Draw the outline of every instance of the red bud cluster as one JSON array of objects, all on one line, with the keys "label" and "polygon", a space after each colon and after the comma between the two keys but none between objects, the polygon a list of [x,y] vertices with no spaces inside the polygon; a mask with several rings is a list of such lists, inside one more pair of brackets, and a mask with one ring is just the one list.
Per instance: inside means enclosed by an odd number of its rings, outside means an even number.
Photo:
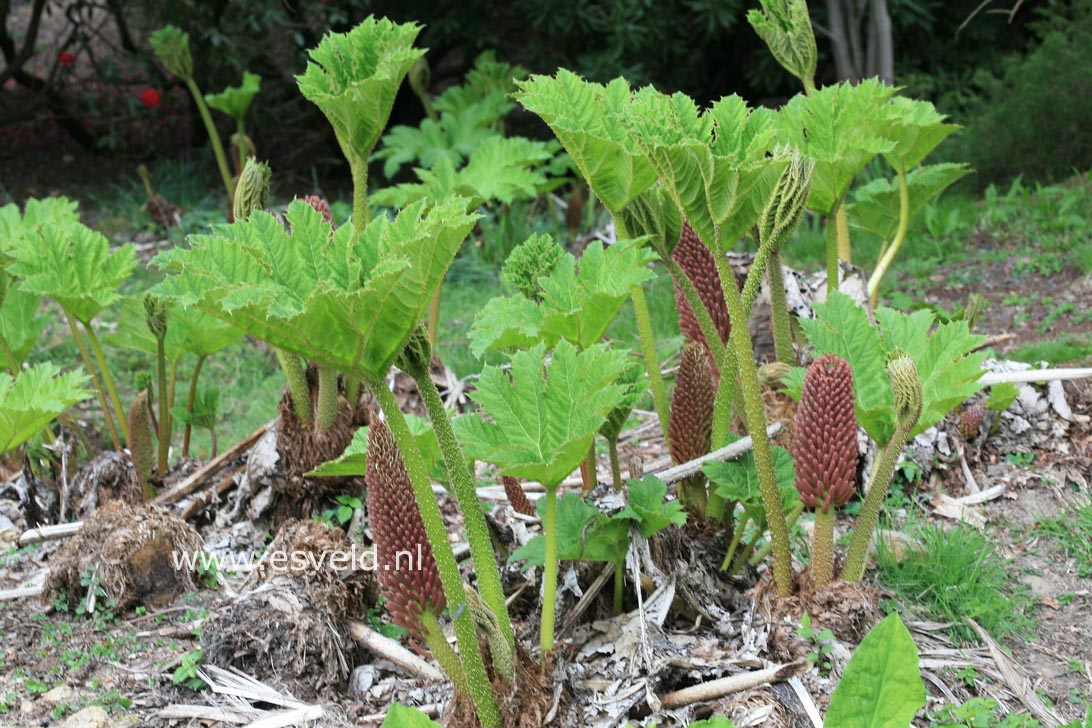
[{"label": "red bud cluster", "polygon": [[367,509],[376,550],[376,562],[379,583],[388,609],[396,623],[423,641],[425,632],[419,615],[427,611],[439,616],[446,604],[438,569],[434,557],[403,461],[392,434],[385,423],[373,420],[369,429],[366,461]]},{"label": "red bud cluster", "polygon": [[800,403],[796,413],[793,449],[796,487],[805,506],[827,512],[831,505],[841,506],[854,495],[857,455],[857,426],[854,411],[853,376],[849,363],[834,355],[827,355],[811,364],[805,376]]},{"label": "red bud cluster", "polygon": [[[731,330],[731,325],[720,279],[713,254],[703,243],[688,223],[684,222],[678,243],[674,249],[672,257],[691,281],[712,318],[722,341],[727,343]],[[676,282],[675,296],[680,328],[687,340],[697,342],[709,349],[693,311]]]},{"label": "red bud cluster", "polygon": [[708,356],[701,344],[693,343],[686,346],[683,350],[671,403],[668,431],[669,449],[673,460],[678,464],[706,455],[710,451],[715,394]]},{"label": "red bud cluster", "polygon": [[517,478],[509,476],[502,476],[502,483],[510,504],[516,512],[530,516],[534,516],[536,512],[534,506],[528,498],[521,486]]},{"label": "red bud cluster", "polygon": [[333,225],[333,217],[329,203],[324,199],[316,195],[307,195],[301,199],[320,213],[327,224]]}]

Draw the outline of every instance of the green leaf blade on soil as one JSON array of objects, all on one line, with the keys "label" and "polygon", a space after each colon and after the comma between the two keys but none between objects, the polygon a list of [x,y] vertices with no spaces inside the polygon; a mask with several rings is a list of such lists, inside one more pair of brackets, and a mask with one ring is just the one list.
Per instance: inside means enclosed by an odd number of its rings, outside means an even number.
[{"label": "green leaf blade on soil", "polygon": [[854,652],[833,695],[823,725],[841,728],[904,728],[909,725],[917,711],[925,705],[925,690],[918,666],[918,653],[912,637],[897,614],[891,614],[869,632]]},{"label": "green leaf blade on soil", "polygon": [[427,715],[415,708],[405,706],[396,703],[391,705],[381,728],[440,728],[439,724],[429,719]]}]

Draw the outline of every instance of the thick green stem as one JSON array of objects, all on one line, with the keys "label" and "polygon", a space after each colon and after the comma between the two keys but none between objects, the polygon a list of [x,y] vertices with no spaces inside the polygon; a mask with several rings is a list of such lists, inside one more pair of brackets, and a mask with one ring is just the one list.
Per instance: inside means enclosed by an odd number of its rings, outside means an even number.
[{"label": "thick green stem", "polygon": [[622,614],[625,581],[624,574],[624,569],[625,563],[623,562],[614,564],[614,589],[613,612],[616,616]]},{"label": "thick green stem", "polygon": [[725,556],[720,568],[723,571],[729,570],[735,559],[736,551],[745,531],[747,523],[750,519],[745,513],[734,529],[732,538]]},{"label": "thick green stem", "polygon": [[834,512],[835,508],[832,503],[827,508],[825,513],[821,508],[816,510],[812,542],[811,565],[811,574],[813,582],[818,586],[824,586],[830,583],[833,578],[834,544]]},{"label": "thick green stem", "polygon": [[[745,562],[752,566],[756,566],[767,557],[772,548],[772,542],[768,541],[760,548],[755,552],[755,545],[762,536],[764,532],[760,532],[756,533],[745,549],[738,563],[741,565]],[[803,511],[803,503],[798,501],[786,518],[787,526],[790,530],[794,527]]]},{"label": "thick green stem", "polygon": [[597,487],[598,483],[597,474],[597,461],[594,438],[586,455],[584,463],[584,486],[585,492],[589,492]]},{"label": "thick green stem", "polygon": [[88,322],[82,322],[102,376],[102,380],[105,385],[114,409],[114,414],[124,443],[127,437],[128,427],[125,411],[121,404],[115,382],[109,370],[104,352],[95,333],[92,325]]},{"label": "thick green stem", "polygon": [[840,284],[837,231],[833,216],[827,216],[825,230],[826,244],[827,296],[832,291],[839,290]]},{"label": "thick green stem", "polygon": [[660,363],[656,348],[649,307],[642,285],[636,285],[631,288],[631,296],[642,349],[654,404],[664,436],[666,439],[670,412],[670,405],[660,368]]},{"label": "thick green stem", "polygon": [[558,572],[557,515],[556,485],[552,487],[547,487],[545,491],[545,505],[543,519],[543,527],[545,543],[544,582],[540,630],[540,643],[543,663],[554,645],[554,629]]},{"label": "thick green stem", "polygon": [[767,273],[771,294],[771,310],[776,355],[779,362],[791,365],[796,364],[796,357],[793,345],[791,322],[780,257],[778,251],[772,251],[767,269]]},{"label": "thick green stem", "polygon": [[414,378],[432,424],[466,527],[471,554],[483,600],[493,612],[506,642],[511,646],[515,644],[513,627],[507,610],[503,588],[488,525],[478,498],[473,476],[460,447],[450,420],[437,388],[427,371],[408,372]]},{"label": "thick green stem", "polygon": [[453,682],[456,692],[465,695],[470,695],[470,691],[466,676],[457,654],[445,637],[437,616],[430,611],[425,611],[420,616],[421,622],[425,630],[424,640],[428,649],[446,675]]},{"label": "thick green stem", "polygon": [[350,406],[352,412],[356,411],[359,402],[360,390],[360,380],[359,376],[351,374],[344,374],[344,383],[346,394],[346,398]]},{"label": "thick green stem", "polygon": [[165,478],[168,470],[168,460],[171,436],[170,405],[171,396],[168,386],[165,345],[165,330],[162,336],[157,336],[157,387],[159,391],[158,401],[159,409],[157,445],[157,463],[158,477],[161,479]]},{"label": "thick green stem", "polygon": [[318,370],[318,400],[316,424],[319,432],[327,431],[337,421],[338,403],[338,374],[335,369],[322,365]]},{"label": "thick green stem", "polygon": [[103,412],[105,422],[114,447],[118,452],[123,448],[107,399],[105,390],[102,385],[96,368],[83,337],[76,326],[74,317],[65,309],[64,313],[86,369],[91,379]]},{"label": "thick green stem", "polygon": [[838,204],[835,214],[835,224],[837,239],[838,257],[848,263],[852,263],[851,250],[851,244],[847,210],[842,199]]},{"label": "thick green stem", "polygon": [[301,423],[308,424],[312,422],[312,411],[309,387],[306,378],[306,374],[298,356],[290,352],[274,348],[275,355],[286,378],[287,383],[293,402],[293,408],[297,418]]},{"label": "thick green stem", "polygon": [[613,485],[616,491],[622,490],[622,479],[618,448],[618,437],[608,438],[608,450],[609,454]]},{"label": "thick green stem", "polygon": [[361,234],[370,221],[370,212],[368,200],[368,175],[367,160],[355,160],[350,157],[350,165],[353,184],[353,220],[354,231],[357,235]]},{"label": "thick green stem", "polygon": [[194,100],[207,132],[229,201],[229,205],[234,196],[234,182],[227,161],[219,135],[203,97],[192,77],[184,80]]},{"label": "thick green stem", "polygon": [[[199,356],[191,377],[189,389],[187,397],[187,413],[192,417],[194,409],[198,381],[206,356]],[[188,420],[184,428],[184,436],[182,454],[183,457],[189,457],[189,451],[192,426]]]},{"label": "thick green stem", "polygon": [[910,216],[910,202],[906,174],[900,169],[898,173],[900,197],[900,217],[896,233],[891,243],[882,254],[871,277],[868,282],[867,287],[870,302],[873,307],[877,306],[880,283],[906,238]]},{"label": "thick green stem", "polygon": [[732,326],[731,340],[735,350],[744,405],[743,412],[748,431],[752,439],[755,464],[773,547],[774,564],[773,569],[779,595],[786,598],[792,594],[792,575],[790,547],[786,522],[774,467],[774,462],[767,432],[763,404],[751,340],[740,292],[727,259],[723,256],[715,256],[730,317],[737,324]]},{"label": "thick green stem", "polygon": [[870,542],[887,495],[896,464],[909,435],[910,427],[899,426],[891,440],[882,449],[871,475],[867,492],[854,528],[842,576],[843,580],[849,582],[860,582],[863,577],[869,551]]},{"label": "thick green stem", "polygon": [[429,542],[433,550],[448,608],[453,616],[455,632],[460,652],[460,659],[466,679],[468,693],[474,704],[483,728],[498,728],[502,725],[495,698],[485,667],[471,610],[467,606],[466,594],[459,569],[421,453],[401,411],[385,380],[370,383],[370,387],[384,414],[388,425],[402,455]]}]

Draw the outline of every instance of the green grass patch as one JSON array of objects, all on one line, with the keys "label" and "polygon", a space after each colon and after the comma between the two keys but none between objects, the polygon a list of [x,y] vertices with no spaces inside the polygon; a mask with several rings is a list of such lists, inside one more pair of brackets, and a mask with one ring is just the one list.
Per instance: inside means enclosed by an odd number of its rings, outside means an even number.
[{"label": "green grass patch", "polygon": [[1058,544],[1066,558],[1074,561],[1078,576],[1082,578],[1092,578],[1092,503],[1083,507],[1073,509],[1059,516],[1040,520],[1035,528],[1036,532],[1048,536]]},{"label": "green grass patch", "polygon": [[1022,346],[1009,353],[1007,357],[1013,360],[1035,363],[1041,361],[1046,361],[1052,365],[1067,364],[1081,364],[1092,363],[1092,337],[1064,334],[1056,340],[1052,341],[1039,342]]},{"label": "green grass patch", "polygon": [[963,621],[971,617],[995,637],[1020,637],[1034,625],[1029,616],[1032,601],[1026,588],[1017,585],[1008,563],[999,553],[990,537],[962,524],[947,530],[930,523],[921,526],[914,535],[922,542],[925,551],[909,553],[900,563],[882,544],[878,555],[880,581],[903,602],[915,605],[927,616],[935,620],[952,623],[951,632],[956,639],[968,641],[976,639],[975,632]]}]

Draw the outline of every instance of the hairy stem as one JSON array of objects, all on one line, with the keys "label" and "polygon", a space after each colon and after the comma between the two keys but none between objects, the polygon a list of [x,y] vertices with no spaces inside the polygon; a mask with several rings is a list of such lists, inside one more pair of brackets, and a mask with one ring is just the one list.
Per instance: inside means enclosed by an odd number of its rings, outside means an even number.
[{"label": "hairy stem", "polygon": [[62,309],[64,313],[86,369],[93,383],[110,437],[115,450],[121,451],[122,445],[107,399],[105,391],[101,383],[98,373],[83,337],[76,326],[74,316],[66,310]]},{"label": "hairy stem", "polygon": [[289,352],[274,347],[275,355],[285,376],[292,399],[294,412],[301,423],[308,424],[312,422],[312,411],[309,387],[307,383],[305,372],[298,356]]},{"label": "hairy stem", "polygon": [[753,350],[742,300],[728,261],[724,256],[715,256],[730,317],[737,324],[732,327],[731,340],[735,350],[744,405],[743,412],[748,431],[752,439],[755,464],[773,546],[774,574],[779,595],[786,598],[792,594],[792,576],[790,547],[787,527],[776,477],[772,452],[766,430],[765,416]]},{"label": "hairy stem", "polygon": [[832,214],[826,218],[825,234],[826,242],[827,295],[828,299],[831,291],[839,290],[840,286],[838,247],[836,225]]},{"label": "hairy stem", "polygon": [[510,647],[515,645],[513,629],[505,601],[505,597],[488,525],[478,498],[473,476],[460,447],[450,420],[437,388],[427,371],[408,372],[414,378],[431,422],[465,523],[471,554],[483,600],[495,615],[502,634]]},{"label": "hairy stem", "polygon": [[350,411],[355,413],[358,406],[360,393],[360,377],[353,374],[344,374],[344,383],[346,394],[346,398],[350,406]]},{"label": "hairy stem", "polygon": [[[764,560],[769,554],[772,548],[772,542],[768,541],[760,548],[755,552],[755,545],[759,539],[763,536],[763,532],[757,532],[747,546],[739,561],[740,567],[744,562],[748,563],[752,566],[756,566]],[[791,529],[797,522],[803,511],[803,504],[799,500],[787,516],[786,520],[788,528]]]},{"label": "hairy stem", "polygon": [[613,486],[616,491],[620,491],[623,483],[621,472],[618,448],[618,437],[608,438],[608,448],[612,477]]},{"label": "hairy stem", "polygon": [[469,696],[470,690],[465,673],[457,655],[445,637],[437,616],[427,609],[420,616],[421,622],[425,630],[425,643],[429,651],[436,660],[445,674],[453,682],[456,692]]},{"label": "hairy stem", "polygon": [[165,346],[165,330],[162,336],[157,336],[157,387],[159,391],[158,403],[159,409],[157,445],[157,466],[159,479],[165,478],[168,470],[168,460],[171,436],[170,405],[170,393],[168,389],[168,383]]},{"label": "hairy stem", "polygon": [[337,419],[338,403],[338,374],[335,369],[321,365],[318,369],[318,400],[316,424],[318,431],[323,432],[333,426]]},{"label": "hairy stem", "polygon": [[106,357],[92,326],[89,322],[84,322],[83,325],[102,376],[102,380],[105,385],[114,409],[114,413],[119,430],[123,434],[123,442],[128,431],[128,426],[125,411],[121,404],[116,385],[108,367]]},{"label": "hairy stem", "polygon": [[441,305],[442,289],[438,288],[429,305],[426,321],[426,328],[431,348],[435,350],[437,342],[439,321]]},{"label": "hairy stem", "polygon": [[854,528],[842,576],[843,580],[849,582],[860,582],[863,577],[867,560],[871,538],[887,495],[896,464],[909,435],[911,428],[900,425],[892,438],[882,449],[871,475],[867,492]]},{"label": "hairy stem", "polygon": [[546,655],[553,649],[558,571],[557,512],[556,485],[545,489],[545,505],[543,517],[543,527],[545,543],[544,581],[540,631],[540,642],[543,664],[545,663]]},{"label": "hairy stem", "polygon": [[838,204],[835,214],[835,224],[837,239],[838,257],[848,263],[852,263],[850,234],[848,220],[848,216],[843,199]]},{"label": "hairy stem", "polygon": [[614,615],[618,615],[622,614],[625,580],[624,573],[625,561],[614,564],[614,582],[613,611]]},{"label": "hairy stem", "polygon": [[825,512],[820,508],[816,510],[812,543],[811,566],[811,575],[814,582],[817,586],[824,586],[830,583],[833,578],[834,544],[834,506],[830,503]]},{"label": "hairy stem", "polygon": [[598,485],[597,474],[597,461],[594,438],[585,457],[583,470],[584,478],[584,482],[583,486],[586,493],[595,489]]},{"label": "hairy stem", "polygon": [[900,169],[898,173],[900,198],[900,214],[898,226],[894,237],[891,243],[882,254],[871,277],[868,282],[867,287],[870,303],[873,307],[877,306],[880,283],[906,238],[910,216],[910,202],[906,174]]},{"label": "hairy stem", "polygon": [[203,97],[193,78],[185,78],[184,80],[194,100],[207,132],[222,179],[229,203],[229,208],[234,196],[234,182],[227,161],[220,138]]},{"label": "hairy stem", "polygon": [[352,219],[354,231],[357,235],[361,234],[370,221],[370,211],[368,201],[368,175],[367,160],[356,160],[350,155],[350,165],[353,184],[353,215]]},{"label": "hairy stem", "polygon": [[[192,417],[194,409],[198,381],[206,356],[199,356],[193,372],[191,376],[189,389],[187,397],[187,413]],[[184,428],[184,436],[182,454],[183,457],[188,457],[191,437],[192,425],[188,421]]]},{"label": "hairy stem", "polygon": [[722,571],[729,570],[735,559],[736,551],[745,531],[747,523],[750,520],[748,515],[744,514],[735,528],[724,559],[720,567]]},{"label": "hairy stem", "polygon": [[649,306],[642,286],[638,284],[631,287],[631,296],[641,345],[654,404],[664,436],[666,439],[670,412],[670,406],[660,368],[660,363],[656,348]]},{"label": "hairy stem", "polygon": [[793,365],[797,361],[793,344],[791,322],[780,256],[777,251],[772,251],[767,269],[767,273],[771,294],[771,302],[773,329],[776,355],[779,362]]},{"label": "hairy stem", "polygon": [[460,653],[460,659],[466,679],[468,693],[474,704],[483,728],[501,728],[501,719],[485,667],[471,610],[467,607],[465,590],[459,570],[428,475],[422,456],[397,403],[385,380],[380,380],[368,383],[381,408],[404,461],[429,542],[433,550],[448,608],[454,617],[454,626]]}]

